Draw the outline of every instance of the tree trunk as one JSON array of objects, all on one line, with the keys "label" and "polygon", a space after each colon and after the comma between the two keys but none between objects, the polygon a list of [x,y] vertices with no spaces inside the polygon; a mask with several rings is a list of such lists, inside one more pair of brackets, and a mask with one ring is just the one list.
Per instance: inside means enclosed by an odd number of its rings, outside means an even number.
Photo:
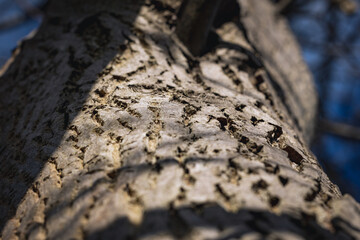
[{"label": "tree trunk", "polygon": [[[308,146],[316,114],[316,95],[310,74],[301,58],[299,49],[284,20],[276,15],[274,7],[266,1],[239,0],[238,15],[231,16],[219,10],[215,32],[208,34],[217,37],[217,42],[201,57],[193,57],[173,32],[180,1],[174,0],[132,1],[63,0],[50,2],[44,22],[34,36],[20,44],[1,77],[0,104],[1,119],[0,150],[0,212],[2,239],[251,239],[360,239],[360,207],[349,195],[343,196],[322,170]],[[232,21],[221,21],[227,17]]]}]

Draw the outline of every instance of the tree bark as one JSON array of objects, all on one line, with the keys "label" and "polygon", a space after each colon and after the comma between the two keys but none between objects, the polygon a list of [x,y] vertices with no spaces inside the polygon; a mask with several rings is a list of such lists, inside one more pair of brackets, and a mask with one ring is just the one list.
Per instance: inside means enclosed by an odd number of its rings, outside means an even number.
[{"label": "tree bark", "polygon": [[308,146],[316,114],[316,95],[310,74],[302,60],[298,47],[284,20],[275,14],[275,8],[267,1],[239,0],[240,16],[217,27],[218,44],[202,57],[193,57],[174,34],[176,12],[180,5],[178,0],[148,1],[64,1],[50,1],[44,21],[34,37],[21,43],[1,77],[0,104],[1,119],[0,150],[0,212],[2,239],[275,239],[360,239],[360,206],[350,195],[343,196],[323,171]]}]

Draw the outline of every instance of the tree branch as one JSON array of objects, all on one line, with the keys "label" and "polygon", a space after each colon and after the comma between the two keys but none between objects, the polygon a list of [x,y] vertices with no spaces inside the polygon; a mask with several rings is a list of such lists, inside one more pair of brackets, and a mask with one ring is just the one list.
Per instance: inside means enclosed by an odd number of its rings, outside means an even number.
[{"label": "tree branch", "polygon": [[336,135],[347,139],[360,141],[360,128],[353,126],[347,124],[329,121],[330,120],[321,119],[319,122],[319,128],[321,131]]},{"label": "tree branch", "polygon": [[176,33],[179,38],[193,55],[199,55],[203,53],[204,47],[208,38],[209,32],[217,12],[221,0],[184,0],[180,8],[178,15],[178,20],[177,24]]}]

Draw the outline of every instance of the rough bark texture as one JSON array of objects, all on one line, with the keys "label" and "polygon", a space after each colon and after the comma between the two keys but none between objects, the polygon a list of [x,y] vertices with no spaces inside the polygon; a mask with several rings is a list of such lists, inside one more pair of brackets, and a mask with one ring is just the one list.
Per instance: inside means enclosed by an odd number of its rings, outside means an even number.
[{"label": "rough bark texture", "polygon": [[349,196],[342,196],[337,187],[331,183],[308,148],[307,144],[315,114],[316,98],[311,78],[284,20],[275,16],[273,6],[266,1],[240,0],[241,17],[239,21],[225,23],[216,30],[221,40],[212,51],[196,59],[190,56],[174,34],[175,14],[179,2],[174,0],[142,2],[128,1],[69,1],[52,1],[43,24],[32,39],[24,41],[16,51],[13,61],[1,77],[0,108],[1,115],[0,152],[0,208],[2,239],[256,239],[360,239],[360,206]]}]

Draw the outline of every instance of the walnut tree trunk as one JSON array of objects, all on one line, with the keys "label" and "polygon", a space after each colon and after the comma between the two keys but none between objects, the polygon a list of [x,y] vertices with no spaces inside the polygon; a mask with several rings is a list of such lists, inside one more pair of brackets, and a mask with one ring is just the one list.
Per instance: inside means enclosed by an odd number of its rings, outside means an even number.
[{"label": "walnut tree trunk", "polygon": [[277,15],[274,6],[267,1],[238,0],[238,4],[221,5],[209,38],[215,38],[202,56],[194,57],[180,40],[185,38],[175,34],[176,15],[181,3],[177,0],[132,1],[64,0],[49,3],[44,21],[33,37],[21,43],[6,66],[2,70],[0,94],[0,228],[4,239],[360,239],[360,207],[350,195],[343,196],[323,171],[308,147],[316,115],[316,94],[311,76],[301,57],[299,49],[284,19]]}]

